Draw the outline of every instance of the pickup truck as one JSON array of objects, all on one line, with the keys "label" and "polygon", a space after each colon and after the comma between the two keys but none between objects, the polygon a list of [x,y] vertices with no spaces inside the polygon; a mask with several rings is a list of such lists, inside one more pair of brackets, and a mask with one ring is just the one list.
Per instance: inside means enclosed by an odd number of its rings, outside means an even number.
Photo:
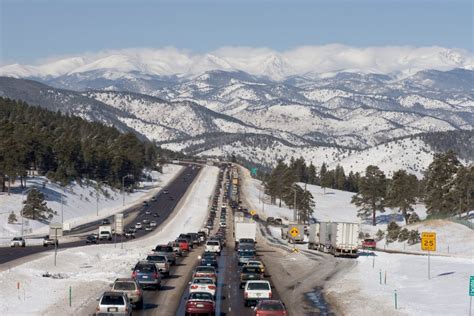
[{"label": "pickup truck", "polygon": [[264,280],[256,280],[254,281],[248,281],[245,286],[244,292],[245,306],[248,306],[253,303],[257,303],[259,300],[266,299],[272,299],[272,293],[271,286],[269,282]]},{"label": "pickup truck", "polygon": [[368,249],[375,250],[376,246],[376,241],[374,239],[368,238],[366,240],[365,238],[363,242],[362,243],[362,248],[364,249]]},{"label": "pickup truck", "polygon": [[170,273],[170,265],[166,256],[154,252],[154,253],[149,254],[146,259],[146,261],[150,262],[155,264],[160,273],[169,277]]},{"label": "pickup truck", "polygon": [[243,266],[240,275],[240,288],[244,288],[247,281],[254,280],[262,280],[263,278],[263,274],[259,266],[251,266],[245,265],[247,266]]},{"label": "pickup truck", "polygon": [[171,265],[175,265],[176,263],[177,254],[175,252],[173,248],[173,247],[166,245],[157,245],[153,251],[161,255],[165,255],[168,259]]},{"label": "pickup truck", "polygon": [[220,255],[221,252],[221,248],[220,241],[216,240],[208,240],[205,247],[205,252],[211,252],[216,253]]}]

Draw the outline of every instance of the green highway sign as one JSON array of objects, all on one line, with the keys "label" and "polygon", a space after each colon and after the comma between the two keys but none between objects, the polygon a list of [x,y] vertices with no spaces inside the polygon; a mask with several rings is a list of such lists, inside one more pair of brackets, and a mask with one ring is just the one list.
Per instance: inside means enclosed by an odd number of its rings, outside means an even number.
[{"label": "green highway sign", "polygon": [[474,296],[474,276],[470,276],[470,280],[469,293],[470,296]]},{"label": "green highway sign", "polygon": [[255,167],[254,166],[251,170],[251,173],[254,177],[257,173],[257,168]]}]

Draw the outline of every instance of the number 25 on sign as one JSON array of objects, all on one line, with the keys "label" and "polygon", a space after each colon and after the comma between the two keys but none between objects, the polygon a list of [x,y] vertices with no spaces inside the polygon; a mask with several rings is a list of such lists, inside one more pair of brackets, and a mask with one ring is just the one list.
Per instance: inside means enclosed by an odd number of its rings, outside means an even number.
[{"label": "number 25 on sign", "polygon": [[427,251],[436,251],[436,233],[432,232],[422,232],[421,239],[421,246],[422,250]]}]

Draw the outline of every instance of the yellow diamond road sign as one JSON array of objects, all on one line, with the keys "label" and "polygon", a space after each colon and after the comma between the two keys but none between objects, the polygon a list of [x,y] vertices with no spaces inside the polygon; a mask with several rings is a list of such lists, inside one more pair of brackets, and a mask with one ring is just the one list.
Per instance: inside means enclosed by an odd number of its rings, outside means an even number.
[{"label": "yellow diamond road sign", "polygon": [[299,234],[299,230],[295,227],[293,227],[290,231],[291,236],[294,237],[298,236]]},{"label": "yellow diamond road sign", "polygon": [[256,211],[254,210],[250,210],[249,214],[250,212],[250,216],[251,214],[252,216],[256,214]]},{"label": "yellow diamond road sign", "polygon": [[421,239],[422,239],[421,244],[421,246],[422,250],[429,251],[436,251],[436,233],[434,232],[422,232]]}]

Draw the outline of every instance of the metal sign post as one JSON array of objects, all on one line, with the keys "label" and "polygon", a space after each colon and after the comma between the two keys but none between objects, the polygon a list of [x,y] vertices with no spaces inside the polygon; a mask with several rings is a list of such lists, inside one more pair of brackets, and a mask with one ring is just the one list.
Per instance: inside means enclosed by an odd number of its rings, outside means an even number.
[{"label": "metal sign post", "polygon": [[[300,234],[299,229],[295,227],[293,227],[289,232],[292,237],[294,238]],[[295,239],[293,239],[293,252],[297,252]]]},{"label": "metal sign post", "polygon": [[469,288],[470,301],[469,312],[469,316],[473,315],[472,314],[472,298],[474,295],[474,276],[471,275],[470,277]]},{"label": "metal sign post", "polygon": [[436,251],[436,233],[434,232],[422,232],[421,239],[422,237],[421,245],[421,249],[425,251],[428,251],[428,279],[430,279],[430,252],[432,251]]}]

